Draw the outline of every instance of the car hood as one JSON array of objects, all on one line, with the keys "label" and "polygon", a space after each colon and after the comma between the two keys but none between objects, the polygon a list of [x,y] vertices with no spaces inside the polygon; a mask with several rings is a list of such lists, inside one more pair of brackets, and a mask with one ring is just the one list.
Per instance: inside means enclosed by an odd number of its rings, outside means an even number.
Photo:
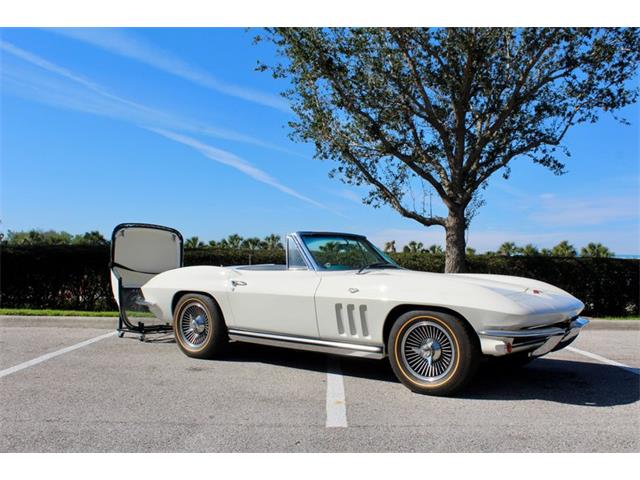
[{"label": "car hood", "polygon": [[373,274],[398,279],[399,283],[409,282],[415,284],[419,284],[426,291],[438,292],[437,296],[441,298],[455,296],[457,301],[466,303],[470,306],[482,300],[503,299],[502,305],[511,304],[520,314],[527,315],[549,313],[564,313],[576,315],[584,308],[584,304],[569,293],[548,283],[532,279],[512,276],[488,274],[445,274],[398,269],[372,270]]}]

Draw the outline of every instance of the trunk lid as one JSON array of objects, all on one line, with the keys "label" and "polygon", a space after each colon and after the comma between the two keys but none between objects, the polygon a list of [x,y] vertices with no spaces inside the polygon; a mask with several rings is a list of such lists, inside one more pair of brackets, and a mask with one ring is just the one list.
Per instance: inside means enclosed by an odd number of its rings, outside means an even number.
[{"label": "trunk lid", "polygon": [[111,249],[111,276],[114,295],[119,304],[121,295],[118,291],[139,288],[154,276],[165,271],[182,267],[183,263],[183,237],[177,230],[167,227],[156,225],[137,223],[127,223],[116,226],[112,234]]}]

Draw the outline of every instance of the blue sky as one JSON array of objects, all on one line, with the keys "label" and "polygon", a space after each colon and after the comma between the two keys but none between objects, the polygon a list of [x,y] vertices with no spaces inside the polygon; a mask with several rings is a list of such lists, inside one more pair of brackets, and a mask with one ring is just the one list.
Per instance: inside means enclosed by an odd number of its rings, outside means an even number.
[{"label": "blue sky", "polygon": [[[290,142],[286,122],[292,117],[285,100],[278,95],[287,85],[254,70],[257,60],[273,61],[274,50],[267,44],[252,45],[253,32],[240,29],[166,29],[68,30],[2,29],[1,34],[1,230],[54,229],[77,233],[96,229],[108,235],[115,224],[128,221],[157,223],[176,227],[186,236],[196,235],[207,241],[236,233],[246,237],[302,230],[333,230],[363,233],[379,244],[394,238],[400,246],[411,240],[443,244],[445,231],[440,227],[425,228],[386,207],[375,209],[361,204],[359,198],[365,193],[327,176],[332,164],[312,159],[313,146]],[[580,247],[591,241],[602,242],[619,254],[640,254],[640,224],[639,107],[635,104],[620,113],[632,123],[625,127],[606,114],[596,125],[580,125],[568,134],[566,143],[573,155],[566,160],[568,174],[559,177],[524,158],[513,161],[510,181],[494,176],[484,194],[486,202],[469,229],[468,245],[481,251],[493,249],[506,240],[549,247],[565,239]],[[445,211],[434,195],[434,214]]]}]

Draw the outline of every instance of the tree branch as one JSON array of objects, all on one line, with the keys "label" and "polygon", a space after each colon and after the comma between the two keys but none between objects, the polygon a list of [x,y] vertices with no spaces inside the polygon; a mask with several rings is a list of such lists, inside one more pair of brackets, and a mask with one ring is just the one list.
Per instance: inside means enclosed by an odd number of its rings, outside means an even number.
[{"label": "tree branch", "polygon": [[438,225],[442,226],[446,226],[446,219],[438,216],[428,217],[421,215],[404,207],[397,196],[390,189],[374,176],[372,175],[367,166],[347,149],[343,148],[341,151],[342,154],[349,158],[350,162],[357,167],[360,172],[371,185],[375,186],[386,201],[403,216],[417,221],[426,226]]}]

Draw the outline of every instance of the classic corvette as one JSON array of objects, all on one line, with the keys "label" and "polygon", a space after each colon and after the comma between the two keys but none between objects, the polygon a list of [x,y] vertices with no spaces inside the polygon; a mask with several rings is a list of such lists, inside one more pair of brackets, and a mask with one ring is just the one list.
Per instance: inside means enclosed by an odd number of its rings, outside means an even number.
[{"label": "classic corvette", "polygon": [[379,359],[387,356],[398,379],[414,392],[436,395],[448,395],[460,390],[471,378],[481,360],[488,357],[516,365],[563,348],[573,341],[588,320],[578,317],[584,306],[579,300],[553,285],[526,278],[485,274],[444,274],[413,271],[402,268],[361,235],[324,232],[297,232],[286,236],[286,263],[282,265],[202,266],[182,267],[183,241],[178,231],[165,227],[143,224],[121,224],[115,228],[112,238],[111,274],[113,291],[122,315],[127,316],[123,303],[133,298],[138,305],[144,305],[159,319],[172,326],[177,344],[187,356],[199,358],[213,358],[222,354],[226,343],[237,341]]}]

